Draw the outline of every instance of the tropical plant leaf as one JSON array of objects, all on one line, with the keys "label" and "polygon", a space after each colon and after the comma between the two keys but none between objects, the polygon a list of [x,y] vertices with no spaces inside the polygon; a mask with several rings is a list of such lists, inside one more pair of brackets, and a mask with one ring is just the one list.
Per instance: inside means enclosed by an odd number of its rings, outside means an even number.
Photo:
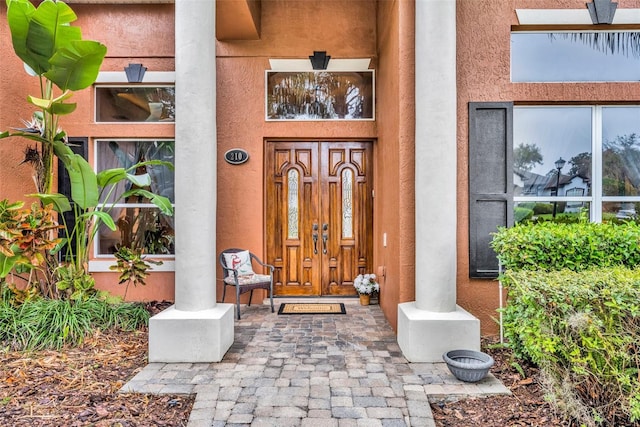
[{"label": "tropical plant leaf", "polygon": [[96,174],[90,164],[81,156],[75,153],[65,144],[61,141],[53,141],[55,155],[63,162],[69,175],[71,186],[71,198],[80,208],[85,209],[96,206],[98,203],[99,195],[97,178]]},{"label": "tropical plant leaf", "polygon": [[39,108],[41,108],[47,110],[50,108],[52,101],[49,99],[38,98],[33,96],[28,96],[27,99],[29,102]]},{"label": "tropical plant leaf", "polygon": [[20,59],[32,68],[36,67],[36,63],[29,53],[27,46],[27,38],[29,31],[29,26],[30,18],[35,11],[35,7],[27,0],[9,0],[7,3],[7,19],[12,37],[14,51]]},{"label": "tropical plant leaf", "polygon": [[126,170],[129,171],[134,170],[142,166],[146,166],[148,165],[155,166],[164,166],[171,170],[174,170],[175,168],[173,164],[169,162],[162,160],[147,160],[149,161],[145,161],[137,163],[131,167],[130,167]]},{"label": "tropical plant leaf", "polygon": [[74,40],[67,46],[63,47],[57,51],[50,61],[52,68],[44,75],[62,90],[79,90],[84,89],[94,83],[98,75],[99,70],[107,51],[106,46],[96,41],[84,40]]},{"label": "tropical plant leaf", "polygon": [[29,30],[27,42],[27,46],[32,56],[35,60],[36,66],[34,69],[40,75],[46,73],[51,67],[51,59],[58,49],[62,48],[73,40],[81,39],[81,30],[68,24],[78,18],[70,7],[63,2],[49,0],[45,0],[36,10],[32,16],[29,25]]},{"label": "tropical plant leaf", "polygon": [[67,212],[71,210],[71,205],[67,197],[58,193],[53,194],[30,194],[31,197],[36,197],[42,201],[45,206],[51,204],[53,204],[55,212],[62,213]]},{"label": "tropical plant leaf", "polygon": [[89,211],[84,213],[79,216],[82,217],[89,218],[96,217],[106,225],[110,229],[115,232],[116,226],[114,221],[112,217],[107,213],[103,211],[95,210],[97,211]]},{"label": "tropical plant leaf", "polygon": [[95,207],[98,203],[99,197],[99,193],[96,175],[89,163],[81,155],[74,154],[67,169],[71,184],[72,199],[81,209],[87,209],[91,207]]},{"label": "tropical plant leaf", "polygon": [[54,151],[55,155],[63,162],[66,167],[70,164],[71,160],[75,154],[62,140],[57,140],[53,142]]},{"label": "tropical plant leaf", "polygon": [[130,174],[126,174],[126,178],[135,185],[139,187],[143,187],[150,186],[151,184],[151,179],[150,174],[147,173],[138,175]]},{"label": "tropical plant leaf", "polygon": [[77,104],[75,103],[60,103],[54,102],[50,108],[50,112],[53,114],[64,115],[69,114],[76,110]]},{"label": "tropical plant leaf", "polygon": [[17,262],[21,257],[19,253],[13,256],[9,257],[1,253],[0,254],[0,278],[6,277],[11,271]]},{"label": "tropical plant leaf", "polygon": [[140,189],[132,189],[122,194],[121,198],[125,199],[130,196],[135,195],[141,196],[146,198],[150,200],[155,206],[159,208],[162,213],[169,216],[173,215],[173,207],[169,199],[166,197],[155,194],[146,190]]},{"label": "tropical plant leaf", "polygon": [[126,178],[126,173],[124,168],[115,168],[111,169],[108,169],[101,171],[97,174],[97,181],[99,186],[103,188],[110,184],[114,184]]}]

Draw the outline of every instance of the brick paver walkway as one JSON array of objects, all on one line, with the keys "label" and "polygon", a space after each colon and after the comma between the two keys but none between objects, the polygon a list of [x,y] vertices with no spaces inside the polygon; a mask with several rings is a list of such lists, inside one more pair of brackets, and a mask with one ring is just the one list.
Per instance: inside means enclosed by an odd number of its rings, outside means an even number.
[{"label": "brick paver walkway", "polygon": [[281,315],[271,313],[267,305],[242,307],[242,320],[236,322],[234,343],[221,362],[190,364],[149,364],[123,387],[122,392],[182,394],[197,394],[187,427],[248,426],[358,427],[371,426],[435,426],[428,400],[450,399],[468,395],[509,394],[508,390],[491,375],[476,384],[462,383],[450,374],[444,363],[408,363],[400,351],[395,335],[378,305],[361,306],[348,299],[346,303],[347,315]]}]

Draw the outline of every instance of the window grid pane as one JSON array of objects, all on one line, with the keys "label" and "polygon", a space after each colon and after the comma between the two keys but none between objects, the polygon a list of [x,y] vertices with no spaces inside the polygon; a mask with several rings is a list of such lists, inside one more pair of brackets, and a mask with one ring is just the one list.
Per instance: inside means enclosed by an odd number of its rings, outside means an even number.
[{"label": "window grid pane", "polygon": [[342,173],[342,238],[353,238],[353,190],[353,172],[349,169],[345,169]]},{"label": "window grid pane", "polygon": [[288,228],[288,239],[297,239],[299,234],[298,230],[299,216],[299,174],[297,170],[291,169],[288,173],[287,187],[288,195],[288,210],[287,214]]}]

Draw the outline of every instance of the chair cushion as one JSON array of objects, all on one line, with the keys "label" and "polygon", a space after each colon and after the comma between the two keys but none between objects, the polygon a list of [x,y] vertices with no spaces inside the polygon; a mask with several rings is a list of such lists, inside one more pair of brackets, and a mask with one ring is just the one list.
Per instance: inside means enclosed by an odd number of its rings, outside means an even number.
[{"label": "chair cushion", "polygon": [[[247,250],[234,253],[224,253],[225,262],[227,267],[233,269],[237,270],[239,276],[250,275],[254,274],[251,261],[250,252]],[[233,273],[230,271],[228,271],[228,276],[233,280]]]},{"label": "chair cushion", "polygon": [[[270,280],[270,275],[254,274],[248,275],[238,275],[238,282],[240,286],[258,284],[265,283],[269,284],[271,279]],[[231,285],[235,285],[234,277],[225,277],[224,282]]]}]

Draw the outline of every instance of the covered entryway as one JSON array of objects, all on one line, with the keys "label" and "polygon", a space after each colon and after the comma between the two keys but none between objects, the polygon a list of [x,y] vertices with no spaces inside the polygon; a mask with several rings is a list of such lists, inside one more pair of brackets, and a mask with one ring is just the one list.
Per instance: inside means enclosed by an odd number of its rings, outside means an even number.
[{"label": "covered entryway", "polygon": [[359,274],[372,272],[373,195],[372,190],[372,141],[266,141],[266,230],[268,263],[275,265],[274,282],[274,294],[284,296],[319,296],[356,295],[352,280]]}]

